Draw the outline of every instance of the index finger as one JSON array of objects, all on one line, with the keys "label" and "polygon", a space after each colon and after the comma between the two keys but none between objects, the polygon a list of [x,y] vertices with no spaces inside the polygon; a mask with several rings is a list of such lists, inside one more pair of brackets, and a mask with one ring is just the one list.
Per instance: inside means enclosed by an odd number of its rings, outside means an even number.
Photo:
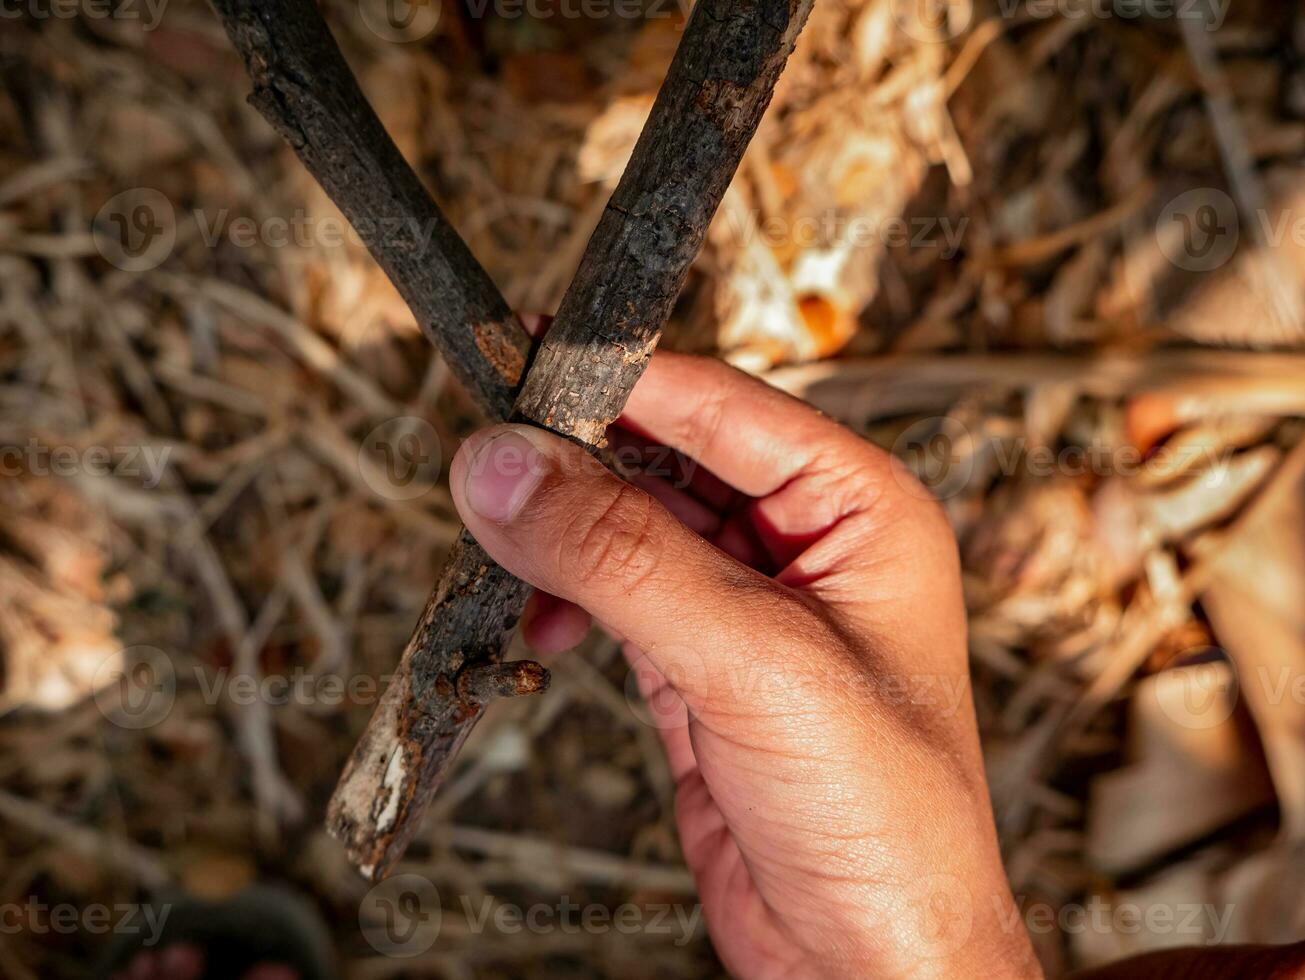
[{"label": "index finger", "polygon": [[837,468],[840,461],[865,462],[866,442],[811,406],[716,359],[661,351],[654,355],[630,397],[619,421],[642,435],[691,457],[731,486],[752,497],[769,496],[812,467]]}]

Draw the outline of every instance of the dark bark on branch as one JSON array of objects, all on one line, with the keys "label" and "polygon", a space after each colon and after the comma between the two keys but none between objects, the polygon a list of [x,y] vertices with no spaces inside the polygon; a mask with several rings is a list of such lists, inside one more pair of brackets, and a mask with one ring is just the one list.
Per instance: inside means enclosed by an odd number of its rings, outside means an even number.
[{"label": "dark bark on branch", "polygon": [[[577,274],[527,375],[511,418],[538,424],[590,448],[597,448],[647,363],[713,215],[758,124],[811,6],[811,0],[699,0],[633,156],[587,247]],[[403,854],[430,799],[490,695],[537,691],[547,678],[536,665],[499,664],[530,590],[495,564],[464,529],[383,699],[344,771],[330,806],[328,824],[367,877],[382,877]]]},{"label": "dark bark on branch", "polygon": [[371,108],[312,0],[211,0],[255,86],[250,101],[286,141],[348,219],[412,311],[423,331],[441,352],[453,372],[487,414],[495,420],[507,418],[531,348],[529,338],[493,282],[440,211]]},{"label": "dark bark on branch", "polygon": [[[809,11],[812,0],[700,0],[629,165],[585,252],[579,271],[513,405],[513,397],[528,358],[529,340],[493,284],[437,208],[367,103],[311,0],[211,0],[255,82],[252,102],[285,138],[357,230],[456,374],[491,418],[534,422],[596,450],[646,364],[722,196],[770,99],[776,81]],[[500,661],[531,589],[496,565],[464,530],[410,640],[396,674],[344,771],[327,820],[367,877],[381,877],[402,854],[442,776],[489,700],[543,690],[549,675],[537,663]]]}]

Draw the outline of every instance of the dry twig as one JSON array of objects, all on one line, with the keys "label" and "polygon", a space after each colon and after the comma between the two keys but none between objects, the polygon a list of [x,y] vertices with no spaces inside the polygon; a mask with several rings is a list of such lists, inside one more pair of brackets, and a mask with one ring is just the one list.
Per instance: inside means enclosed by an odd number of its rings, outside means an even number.
[{"label": "dry twig", "polygon": [[[703,2],[696,7],[630,163],[601,217],[551,330],[534,359],[510,414],[593,448],[599,447],[650,356],[717,207],[750,140],[810,9],[811,0],[742,4]],[[420,265],[425,239],[363,237],[458,374],[496,418],[526,361],[517,323],[385,136],[311,2],[283,0],[255,5],[217,0],[215,5],[255,82],[254,102],[287,139],[348,217],[367,224],[379,210],[408,232],[429,222],[434,244],[443,254],[433,277]],[[531,588],[499,568],[464,529],[376,713],[346,766],[329,811],[329,825],[367,877],[381,877],[400,858],[440,780],[489,699],[541,691],[548,672],[534,662],[500,663]],[[429,302],[445,289],[457,296],[456,316],[436,318]]]}]

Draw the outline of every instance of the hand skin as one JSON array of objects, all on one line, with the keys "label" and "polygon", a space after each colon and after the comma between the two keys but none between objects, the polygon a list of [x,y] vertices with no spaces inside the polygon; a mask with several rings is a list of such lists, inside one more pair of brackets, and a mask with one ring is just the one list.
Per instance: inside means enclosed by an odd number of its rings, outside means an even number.
[{"label": "hand skin", "polygon": [[629,401],[621,424],[647,441],[677,449],[702,466],[687,488],[644,478],[642,489],[620,480],[571,443],[531,426],[496,426],[468,439],[452,462],[450,481],[456,506],[471,532],[497,561],[541,590],[523,624],[530,643],[547,651],[573,645],[588,623],[582,609],[621,638],[653,705],[677,787],[676,814],[685,858],[697,881],[710,935],[725,966],[740,978],[1040,976],[1003,872],[982,765],[968,678],[965,619],[955,541],[940,508],[894,459],[803,403],[712,360],[658,352]]},{"label": "hand skin", "polygon": [[[592,616],[621,638],[662,737],[677,785],[676,814],[686,860],[694,873],[715,948],[731,974],[744,978],[1013,978],[1042,976],[1001,866],[969,688],[965,619],[955,541],[938,505],[898,462],[806,405],[712,360],[658,352],[634,391],[613,437],[672,447],[698,463],[687,486],[645,475],[625,484],[573,444],[535,428],[499,425],[470,438],[454,458],[449,481],[458,511],[477,539],[502,565],[538,588],[521,623],[528,642],[540,652],[559,652],[581,641]],[[1183,976],[1222,980],[1251,976],[1305,980],[1305,942],[1296,945],[1169,949],[1074,975],[1085,980]],[[522,318],[534,334],[547,327],[542,318]]]}]

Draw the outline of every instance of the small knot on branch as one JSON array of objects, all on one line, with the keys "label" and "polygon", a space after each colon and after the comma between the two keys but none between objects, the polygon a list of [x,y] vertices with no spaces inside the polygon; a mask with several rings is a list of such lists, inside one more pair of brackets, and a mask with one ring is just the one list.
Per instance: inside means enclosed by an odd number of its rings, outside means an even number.
[{"label": "small knot on branch", "polygon": [[460,673],[456,681],[459,698],[468,702],[483,705],[496,698],[519,696],[540,693],[548,687],[550,680],[550,672],[538,662],[522,660],[505,663],[486,664],[469,667]]}]

